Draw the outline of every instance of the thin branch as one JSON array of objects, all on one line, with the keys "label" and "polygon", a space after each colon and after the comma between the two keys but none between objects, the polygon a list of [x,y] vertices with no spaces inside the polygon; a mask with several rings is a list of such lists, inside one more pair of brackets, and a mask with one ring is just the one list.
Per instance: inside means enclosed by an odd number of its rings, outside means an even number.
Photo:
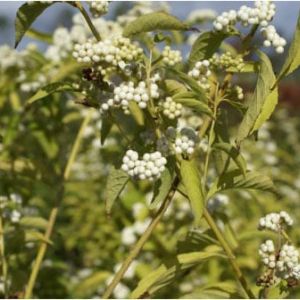
[{"label": "thin branch", "polygon": [[48,245],[47,241],[50,240],[57,217],[58,214],[59,204],[62,200],[64,191],[63,184],[69,177],[71,170],[73,164],[77,155],[83,136],[84,131],[89,122],[91,118],[91,109],[84,119],[78,132],[76,139],[74,143],[68,160],[63,174],[63,182],[58,194],[58,200],[56,206],[52,208],[48,221],[46,231],[44,235],[44,240],[47,242],[42,242],[38,251],[38,253],[31,272],[28,283],[26,287],[24,299],[30,299],[32,296],[32,292],[35,285],[38,274],[47,249]]},{"label": "thin branch", "polygon": [[120,269],[116,274],[112,281],[107,288],[102,297],[104,299],[108,299],[111,295],[118,284],[122,279],[132,262],[139,254],[145,244],[151,235],[153,231],[161,219],[165,212],[169,206],[175,193],[177,187],[179,183],[179,179],[176,177],[170,190],[167,196],[146,230],[137,242],[132,249],[130,253],[123,263]]},{"label": "thin branch", "polygon": [[229,245],[225,239],[222,232],[220,230],[213,219],[206,208],[204,211],[203,215],[206,221],[214,233],[221,245],[227,255],[229,259],[229,261],[234,271],[236,277],[240,283],[248,297],[248,298],[253,299],[257,298],[255,296],[249,287],[246,280],[239,267],[237,263],[233,252]]},{"label": "thin branch", "polygon": [[2,216],[2,212],[0,209],[0,254],[2,269],[2,274],[4,285],[4,294],[6,299],[8,295],[7,286],[7,277],[8,267],[6,258],[5,253],[5,244],[4,233],[4,229]]},{"label": "thin branch", "polygon": [[101,37],[99,33],[92,22],[90,17],[89,16],[87,12],[79,1],[75,1],[74,6],[77,7],[83,16],[92,32],[97,41],[101,41]]}]

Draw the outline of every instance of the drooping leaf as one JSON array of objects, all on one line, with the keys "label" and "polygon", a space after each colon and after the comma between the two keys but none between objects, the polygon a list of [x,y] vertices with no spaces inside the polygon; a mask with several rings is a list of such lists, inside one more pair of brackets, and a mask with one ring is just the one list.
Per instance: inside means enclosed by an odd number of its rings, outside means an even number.
[{"label": "drooping leaf", "polygon": [[47,220],[41,217],[22,217],[19,223],[21,226],[34,228],[39,229],[43,229],[43,230],[47,228],[48,222]]},{"label": "drooping leaf", "polygon": [[186,30],[190,27],[175,17],[164,12],[155,12],[153,13],[146,14],[139,17],[130,23],[125,27],[123,32],[123,36],[127,37],[135,35],[140,33],[161,30]]},{"label": "drooping leaf", "polygon": [[187,195],[190,202],[191,206],[194,216],[196,225],[198,225],[201,219],[203,213],[204,201],[203,193],[201,184],[200,175],[198,170],[197,165],[195,160],[182,160],[180,168],[181,178],[186,190]]},{"label": "drooping leaf", "polygon": [[104,117],[102,120],[100,136],[101,141],[101,145],[104,145],[106,139],[113,125],[113,124],[109,117]]},{"label": "drooping leaf", "polygon": [[246,296],[246,295],[239,290],[235,281],[224,281],[222,282],[212,283],[208,283],[194,289],[191,293],[184,295],[183,299],[200,299],[198,298],[205,299],[227,299],[238,298],[238,299],[247,297]]},{"label": "drooping leaf", "polygon": [[88,298],[92,296],[97,290],[102,283],[111,275],[109,272],[103,271],[98,271],[80,281],[74,288],[73,295],[76,298]]},{"label": "drooping leaf", "polygon": [[26,36],[36,40],[44,42],[50,44],[53,42],[52,36],[49,34],[42,32],[39,31],[35,29],[31,28],[30,29],[29,28],[25,34]]},{"label": "drooping leaf", "polygon": [[190,98],[173,98],[174,101],[178,103],[180,103],[184,106],[192,109],[200,113],[202,113],[206,114],[210,116],[213,116],[213,112],[211,110],[208,106],[208,105],[196,99]]},{"label": "drooping leaf", "polygon": [[136,102],[132,101],[130,101],[129,104],[129,109],[131,114],[139,126],[144,126],[145,122],[144,115],[141,109]]},{"label": "drooping leaf", "polygon": [[172,186],[174,178],[174,166],[172,165],[163,172],[159,180],[155,182],[154,188],[154,192],[152,200],[149,208],[152,209],[154,208],[165,199],[169,192]]},{"label": "drooping leaf", "polygon": [[51,245],[54,243],[50,240],[46,239],[42,233],[37,231],[31,230],[26,230],[25,233],[25,241],[28,242],[42,242],[46,243],[50,245]]},{"label": "drooping leaf", "polygon": [[179,276],[181,272],[198,264],[204,262],[208,259],[214,257],[218,257],[225,258],[220,252],[220,247],[213,246],[207,248],[206,251],[186,253],[177,255],[174,265],[168,267],[164,264],[155,270],[150,273],[139,282],[136,288],[129,297],[135,299],[144,297],[148,298],[155,293],[155,292],[168,285],[175,279]]},{"label": "drooping leaf", "polygon": [[297,24],[293,38],[289,49],[288,54],[282,67],[280,73],[279,71],[278,79],[280,79],[283,77],[288,75],[294,71],[299,67],[300,63],[300,51],[299,47],[300,41],[300,12],[299,14]]},{"label": "drooping leaf", "polygon": [[207,96],[204,90],[197,82],[197,81],[192,78],[186,74],[178,70],[174,69],[169,69],[169,71],[175,75],[177,79],[184,83],[188,86],[197,94],[197,98],[202,99],[203,102],[207,102]]},{"label": "drooping leaf", "polygon": [[126,185],[129,179],[128,175],[123,171],[112,166],[107,180],[106,189],[106,196],[105,205],[107,214],[110,214],[111,210],[112,207],[115,201],[118,197]]},{"label": "drooping leaf", "polygon": [[186,92],[187,90],[185,86],[181,83],[175,80],[170,79],[166,79],[164,83],[165,83],[166,90],[168,94],[173,95],[174,95],[181,92]]},{"label": "drooping leaf", "polygon": [[225,152],[230,156],[244,175],[246,174],[246,162],[238,150],[232,145],[228,143],[217,143],[213,144],[213,149],[217,149]]},{"label": "drooping leaf", "polygon": [[27,3],[23,4],[18,10],[16,17],[15,24],[15,48],[16,48],[26,32],[30,27],[37,17],[44,12],[44,10],[48,8],[50,6],[56,2],[54,1],[49,3],[40,1],[34,1],[36,2]]},{"label": "drooping leaf", "polygon": [[29,105],[52,94],[58,92],[72,91],[74,90],[70,83],[64,82],[54,82],[56,83],[51,83],[40,89],[31,97],[27,100],[26,105]]},{"label": "drooping leaf", "polygon": [[263,174],[258,173],[253,171],[247,172],[245,176],[242,176],[242,172],[238,169],[232,170],[224,174],[213,183],[208,193],[207,198],[208,199],[218,192],[228,190],[235,189],[254,190],[266,192],[270,192],[278,195],[277,190],[271,178]]},{"label": "drooping leaf", "polygon": [[192,65],[199,61],[210,58],[218,49],[223,41],[225,39],[231,35],[232,34],[220,32],[208,31],[210,32],[205,32],[201,34],[200,35],[196,40],[193,45],[189,56],[189,64]]},{"label": "drooping leaf", "polygon": [[[237,142],[239,143],[248,136],[254,132],[264,119],[266,117],[270,116],[275,107],[277,100],[275,99],[276,93],[274,95],[271,90],[271,89],[276,79],[273,70],[272,65],[269,59],[263,52],[259,51],[258,54],[261,62],[260,65],[260,70],[258,76],[257,85],[253,96],[249,104],[248,108],[244,117],[239,127],[237,137]],[[270,94],[273,94],[270,98]],[[256,120],[261,119],[258,121]]]},{"label": "drooping leaf", "polygon": [[203,249],[208,246],[211,245],[219,245],[219,243],[215,238],[213,232],[209,230],[207,230],[204,232],[201,231],[196,229],[192,229],[194,230],[189,231],[186,235],[177,242],[177,252],[180,253],[185,253],[189,252],[198,251],[199,249]]},{"label": "drooping leaf", "polygon": [[278,89],[279,88],[275,87],[272,92],[268,95],[263,105],[261,112],[255,122],[252,132],[256,131],[269,119],[275,108],[278,103]]}]

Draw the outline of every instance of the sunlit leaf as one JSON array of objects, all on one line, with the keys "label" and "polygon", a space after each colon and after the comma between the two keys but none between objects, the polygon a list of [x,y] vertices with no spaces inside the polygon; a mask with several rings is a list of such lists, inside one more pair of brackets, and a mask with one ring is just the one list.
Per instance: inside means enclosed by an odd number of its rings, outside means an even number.
[{"label": "sunlit leaf", "polygon": [[126,37],[135,35],[140,33],[161,30],[186,30],[190,27],[175,17],[164,12],[155,12],[153,13],[146,14],[139,17],[130,23],[124,28],[123,35]]},{"label": "sunlit leaf", "polygon": [[181,178],[186,190],[187,196],[190,201],[193,214],[194,214],[195,222],[198,225],[201,219],[203,212],[204,201],[202,188],[201,187],[201,182],[200,175],[198,170],[197,165],[195,160],[182,160],[180,168]]},{"label": "sunlit leaf", "polygon": [[273,70],[272,65],[269,59],[263,52],[259,51],[258,54],[261,62],[260,71],[258,74],[257,85],[253,96],[250,102],[247,110],[242,122],[239,127],[237,137],[237,142],[239,143],[248,136],[256,130],[261,126],[263,121],[270,116],[274,109],[276,105],[277,101],[277,96],[276,92],[272,92],[271,89],[276,79]]},{"label": "sunlit leaf", "polygon": [[105,205],[107,214],[110,214],[113,205],[115,201],[119,196],[122,191],[126,185],[129,179],[128,175],[123,171],[112,166],[108,177],[107,179],[106,192]]},{"label": "sunlit leaf", "polygon": [[16,33],[15,42],[15,46],[16,48],[24,35],[38,16],[43,13],[45,9],[46,9],[50,6],[55,3],[55,1],[51,2],[48,2],[36,1],[34,2],[28,3],[28,2],[22,5],[18,10],[15,22],[15,35]]}]

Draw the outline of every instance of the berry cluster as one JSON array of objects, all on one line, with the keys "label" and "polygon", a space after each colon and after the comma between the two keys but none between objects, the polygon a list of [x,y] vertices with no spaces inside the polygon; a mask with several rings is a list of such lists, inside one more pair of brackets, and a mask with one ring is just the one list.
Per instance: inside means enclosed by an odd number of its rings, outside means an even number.
[{"label": "berry cluster", "polygon": [[162,154],[158,151],[151,153],[145,153],[141,161],[137,152],[132,150],[128,150],[123,158],[123,163],[121,167],[123,171],[127,172],[129,176],[142,180],[147,179],[152,181],[160,177],[161,173],[165,170],[165,166],[167,162],[166,158],[162,156]]},{"label": "berry cluster", "polygon": [[128,62],[135,61],[139,57],[143,50],[133,43],[128,39],[123,37],[119,37],[114,39],[107,39],[103,41],[97,42],[89,41],[85,43],[81,44],[77,44],[74,46],[73,57],[80,63],[93,63],[97,64],[104,63],[115,66],[121,66]]},{"label": "berry cluster", "polygon": [[289,215],[284,211],[279,212],[281,213],[271,213],[260,219],[259,224],[259,229],[262,230],[267,229],[276,232],[281,232],[283,228],[284,225],[291,226],[293,225],[293,221]]},{"label": "berry cluster", "polygon": [[197,143],[199,142],[199,138],[196,133],[192,128],[184,128],[180,130],[180,134],[175,138],[174,145],[175,152],[178,154],[189,154],[187,155],[193,154]]},{"label": "berry cluster", "polygon": [[228,12],[224,12],[216,18],[216,19],[213,23],[215,29],[219,31],[224,30],[226,30],[227,31],[229,26],[231,25],[235,25],[237,20],[237,13],[235,10],[231,10]]},{"label": "berry cluster", "polygon": [[228,12],[224,12],[219,16],[216,19],[213,24],[215,29],[219,31],[223,30],[228,31],[230,25],[235,25],[238,21],[244,26],[255,25],[259,24],[264,27],[268,25],[268,24],[272,19],[275,14],[275,4],[270,1],[254,1],[254,8],[249,7],[245,5],[241,6],[238,11],[232,10]]},{"label": "berry cluster", "polygon": [[92,1],[88,2],[90,7],[90,11],[93,17],[96,18],[97,18],[107,13],[108,11],[109,1],[103,0],[100,0],[96,1]]},{"label": "berry cluster", "polygon": [[275,14],[276,9],[275,4],[270,1],[254,1],[254,8],[243,5],[238,11],[232,10],[228,12],[224,12],[216,18],[213,24],[216,31],[230,31],[230,28],[235,25],[239,21],[243,26],[256,25],[261,25],[262,27],[261,31],[265,38],[264,46],[268,47],[273,45],[277,53],[283,53],[286,42],[284,38],[280,37],[276,31],[275,27],[269,24],[272,20]]},{"label": "berry cluster", "polygon": [[119,86],[114,88],[114,97],[110,99],[105,103],[102,104],[101,107],[102,110],[108,110],[110,107],[121,106],[125,113],[129,114],[128,106],[130,101],[134,101],[138,104],[140,108],[145,109],[147,106],[147,102],[149,101],[150,97],[155,99],[159,97],[158,85],[152,81],[150,88],[150,96],[149,98],[147,86],[144,81],[139,82],[137,86],[135,87],[133,82],[124,82]]},{"label": "berry cluster", "polygon": [[176,64],[181,62],[182,60],[181,52],[178,50],[173,50],[169,47],[171,46],[166,46],[162,52],[163,60],[164,63],[169,66],[173,66]]},{"label": "berry cluster", "polygon": [[275,4],[270,1],[255,1],[254,4],[255,7],[253,8],[248,7],[244,5],[240,8],[237,14],[238,18],[241,22],[243,26],[247,26],[256,24],[260,24],[262,26],[267,26],[270,21],[272,21],[273,18],[275,14],[276,9]]},{"label": "berry cluster", "polygon": [[164,102],[161,103],[161,105],[163,109],[163,114],[170,119],[174,119],[177,117],[181,116],[182,109],[183,107],[181,103],[177,103],[174,101],[173,101],[172,97],[167,97]]},{"label": "berry cluster", "polygon": [[284,52],[284,47],[286,44],[286,40],[280,36],[277,32],[275,27],[272,25],[270,25],[261,29],[262,34],[265,38],[264,45],[266,47],[274,46],[276,52],[280,54]]},{"label": "berry cluster", "polygon": [[221,68],[226,69],[232,67],[236,68],[238,71],[242,71],[245,65],[244,62],[243,58],[241,56],[233,57],[233,55],[229,52],[227,52],[220,55],[219,55],[216,53],[214,54],[210,60],[209,60],[211,65],[216,68]]},{"label": "berry cluster", "polygon": [[274,244],[272,240],[267,240],[265,243],[261,244],[260,248],[259,249],[259,255],[261,256],[263,264],[269,268],[274,269],[276,266],[276,261],[275,248]]},{"label": "berry cluster", "polygon": [[188,75],[192,77],[197,80],[199,84],[203,89],[208,90],[209,90],[210,86],[209,81],[208,83],[208,78],[211,74],[211,70],[209,69],[210,65],[210,64],[209,60],[202,60],[204,61],[199,61],[195,64],[194,68],[190,71],[189,71]]},{"label": "berry cluster", "polygon": [[278,260],[276,266],[279,272],[284,272],[284,276],[285,278],[289,277],[290,272],[292,272],[294,268],[298,266],[299,253],[297,249],[292,245],[284,244],[280,250]]}]

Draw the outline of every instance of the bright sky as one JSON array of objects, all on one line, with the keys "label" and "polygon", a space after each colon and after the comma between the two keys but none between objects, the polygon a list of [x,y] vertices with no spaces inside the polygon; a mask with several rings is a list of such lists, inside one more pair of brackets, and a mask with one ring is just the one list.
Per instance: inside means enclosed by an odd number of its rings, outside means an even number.
[{"label": "bright sky", "polygon": [[[247,4],[247,2],[233,1],[169,1],[171,4],[173,14],[183,19],[193,10],[204,8],[211,8],[219,12],[226,10],[239,8],[243,4]],[[277,13],[275,17],[274,23],[282,35],[287,38],[291,37],[296,24],[300,6],[300,1],[276,1],[277,9]],[[0,44],[7,43],[13,46],[14,36],[14,19],[18,8],[24,1],[0,1]],[[45,14],[40,17],[34,25],[41,30],[47,31],[55,29],[56,24],[53,24],[55,17],[61,12],[62,6],[68,8],[69,6],[65,4],[57,4],[47,10]],[[2,20],[4,15],[8,20],[8,24],[4,27]],[[57,24],[58,26],[62,24]],[[71,12],[72,8],[70,8]]]}]

